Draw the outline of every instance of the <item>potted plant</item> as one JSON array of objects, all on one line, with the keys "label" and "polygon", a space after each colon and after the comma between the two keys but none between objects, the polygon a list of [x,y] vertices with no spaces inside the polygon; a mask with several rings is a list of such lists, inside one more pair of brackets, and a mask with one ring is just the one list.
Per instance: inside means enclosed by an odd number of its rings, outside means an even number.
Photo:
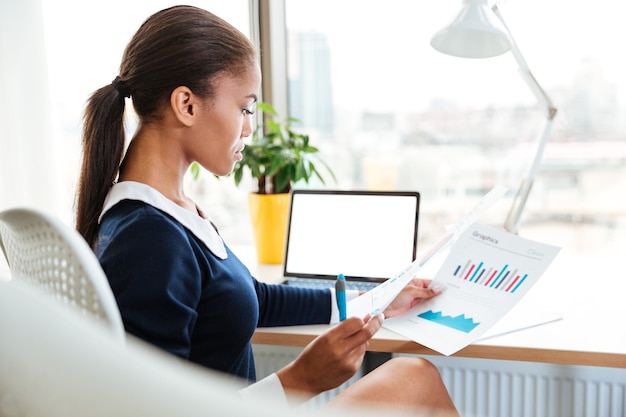
[{"label": "potted plant", "polygon": [[264,121],[258,125],[253,134],[250,144],[247,144],[242,153],[242,158],[235,166],[232,174],[237,187],[241,183],[245,172],[249,171],[252,178],[256,181],[257,189],[249,195],[249,206],[259,263],[282,263],[290,198],[289,193],[294,184],[301,182],[308,183],[314,176],[324,184],[325,180],[319,168],[323,167],[326,173],[336,180],[334,174],[327,164],[318,157],[319,149],[311,145],[308,134],[296,132],[293,128],[293,123],[299,120],[292,118],[280,119],[275,109],[268,103],[259,102],[256,107],[258,111],[262,112]]}]

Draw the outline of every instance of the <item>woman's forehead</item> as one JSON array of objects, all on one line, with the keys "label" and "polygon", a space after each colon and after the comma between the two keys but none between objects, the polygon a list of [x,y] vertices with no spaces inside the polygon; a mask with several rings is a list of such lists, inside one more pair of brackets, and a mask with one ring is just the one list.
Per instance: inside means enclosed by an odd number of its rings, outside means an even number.
[{"label": "woman's forehead", "polygon": [[254,95],[254,96],[258,95],[261,83],[261,73],[258,65],[252,65],[246,70],[236,74],[230,73],[225,73],[215,79],[213,84],[217,95],[220,91],[225,92],[227,91],[239,93],[242,97]]}]

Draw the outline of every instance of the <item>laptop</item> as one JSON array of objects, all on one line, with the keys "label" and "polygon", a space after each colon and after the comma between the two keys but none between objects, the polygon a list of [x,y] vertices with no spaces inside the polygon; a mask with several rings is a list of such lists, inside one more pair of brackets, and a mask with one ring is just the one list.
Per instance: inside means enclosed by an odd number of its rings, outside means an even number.
[{"label": "laptop", "polygon": [[368,290],[392,277],[416,259],[420,197],[419,192],[405,191],[298,190],[292,190],[283,267],[284,284],[310,287],[333,287],[339,273],[344,275],[349,289]]}]

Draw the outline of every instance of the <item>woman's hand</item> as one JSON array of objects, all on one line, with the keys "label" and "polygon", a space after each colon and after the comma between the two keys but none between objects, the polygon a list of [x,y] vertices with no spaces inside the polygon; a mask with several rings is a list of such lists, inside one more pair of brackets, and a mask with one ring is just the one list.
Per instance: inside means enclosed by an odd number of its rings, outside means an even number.
[{"label": "woman's hand", "polygon": [[360,367],[370,339],[380,329],[383,319],[381,314],[372,318],[361,319],[356,317],[349,318],[335,326],[312,341],[293,362],[276,373],[286,391],[291,391],[300,395],[303,400],[340,385],[354,375]]},{"label": "woman's hand", "polygon": [[430,280],[414,278],[399,294],[386,309],[384,312],[386,318],[396,316],[407,311],[424,299],[429,299],[441,293],[441,289],[437,287],[433,288],[428,288]]}]

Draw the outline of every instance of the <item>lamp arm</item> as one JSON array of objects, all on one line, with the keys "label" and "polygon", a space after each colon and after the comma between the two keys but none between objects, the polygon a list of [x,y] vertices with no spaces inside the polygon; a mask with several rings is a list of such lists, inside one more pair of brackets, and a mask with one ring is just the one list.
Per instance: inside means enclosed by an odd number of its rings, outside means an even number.
[{"label": "lamp arm", "polygon": [[529,171],[523,179],[517,191],[504,224],[504,229],[512,233],[517,233],[522,213],[524,209],[538,171],[540,167],[544,149],[550,135],[554,119],[552,118],[547,120],[545,127],[539,140],[536,153],[533,162]]},{"label": "lamp arm", "polygon": [[522,213],[524,209],[535,179],[540,167],[545,146],[550,136],[553,124],[557,111],[550,98],[537,81],[531,72],[496,4],[491,8],[506,30],[509,35],[511,44],[511,51],[519,67],[519,73],[529,87],[535,97],[546,112],[547,119],[546,124],[538,142],[537,149],[531,167],[526,176],[522,181],[513,200],[513,202],[504,225],[505,229],[512,233],[517,233]]}]

